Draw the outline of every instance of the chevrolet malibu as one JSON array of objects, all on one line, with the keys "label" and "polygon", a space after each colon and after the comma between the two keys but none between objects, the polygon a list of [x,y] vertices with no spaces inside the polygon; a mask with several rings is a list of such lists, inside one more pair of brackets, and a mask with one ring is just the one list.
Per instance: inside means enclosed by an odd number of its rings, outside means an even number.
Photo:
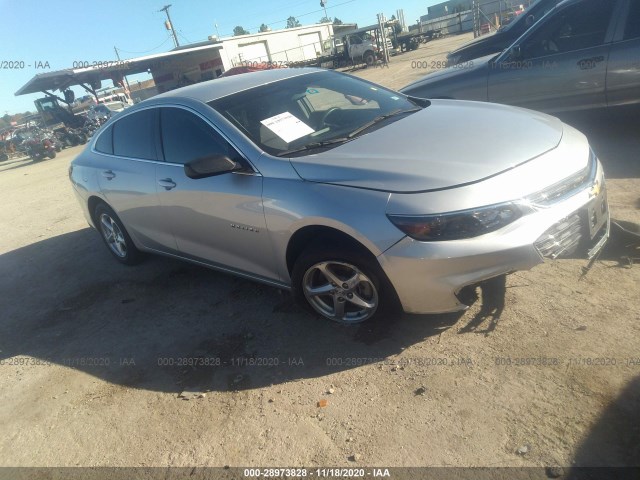
[{"label": "chevrolet malibu", "polygon": [[432,313],[464,310],[462,289],[493,277],[529,268],[562,255],[596,255],[608,238],[609,220],[603,170],[583,134],[553,117],[517,108],[473,102],[416,99],[351,76],[318,69],[278,69],[214,80],[165,93],[132,107],[107,122],[70,166],[70,178],[87,220],[99,231],[113,257],[124,264],[136,264],[144,251],[175,257],[291,291],[323,317],[343,323],[363,322],[387,307],[401,306],[408,313]]}]

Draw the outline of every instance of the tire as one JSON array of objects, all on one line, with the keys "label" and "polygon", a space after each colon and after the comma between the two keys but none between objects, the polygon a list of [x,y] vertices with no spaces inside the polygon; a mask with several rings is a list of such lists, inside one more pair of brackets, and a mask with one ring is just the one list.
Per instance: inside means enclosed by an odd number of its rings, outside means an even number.
[{"label": "tire", "polygon": [[[327,319],[343,324],[351,325],[370,320],[382,312],[396,309],[397,305],[395,292],[375,259],[355,249],[316,243],[303,252],[295,262],[292,273],[292,291],[297,302],[306,304],[316,313]],[[313,288],[321,294],[311,294]]]},{"label": "tire", "polygon": [[369,67],[374,65],[376,60],[375,54],[371,51],[367,51],[363,56],[363,60],[365,64]]},{"label": "tire", "polygon": [[47,155],[50,159],[54,159],[56,156],[56,151],[54,150],[50,150],[52,151],[49,151]]},{"label": "tire", "polygon": [[94,219],[97,228],[110,253],[121,263],[128,265],[134,265],[140,262],[142,258],[142,254],[135,246],[124,226],[115,212],[104,203],[99,203],[95,210]]}]

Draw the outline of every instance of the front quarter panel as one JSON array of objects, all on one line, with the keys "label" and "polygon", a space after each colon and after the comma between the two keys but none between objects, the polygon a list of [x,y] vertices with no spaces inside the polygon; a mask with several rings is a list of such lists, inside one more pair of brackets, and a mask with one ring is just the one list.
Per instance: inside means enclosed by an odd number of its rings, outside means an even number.
[{"label": "front quarter panel", "polygon": [[389,193],[310,182],[300,180],[264,178],[264,209],[268,228],[271,232],[276,259],[283,281],[289,282],[290,278],[286,266],[286,251],[290,240],[296,231],[308,226],[325,226],[341,231],[359,242],[373,254],[377,256],[404,237],[403,233],[394,226],[385,216],[385,211]]}]

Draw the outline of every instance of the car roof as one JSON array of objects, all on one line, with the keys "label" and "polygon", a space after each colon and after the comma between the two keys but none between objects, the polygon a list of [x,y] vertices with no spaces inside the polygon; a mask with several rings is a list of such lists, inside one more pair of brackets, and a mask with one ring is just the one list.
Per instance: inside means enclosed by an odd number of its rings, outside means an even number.
[{"label": "car roof", "polygon": [[177,97],[188,97],[205,103],[233,94],[266,84],[306,74],[321,72],[325,72],[327,70],[316,68],[284,68],[280,69],[272,69],[247,73],[245,74],[219,78],[180,88],[155,96],[154,99]]}]

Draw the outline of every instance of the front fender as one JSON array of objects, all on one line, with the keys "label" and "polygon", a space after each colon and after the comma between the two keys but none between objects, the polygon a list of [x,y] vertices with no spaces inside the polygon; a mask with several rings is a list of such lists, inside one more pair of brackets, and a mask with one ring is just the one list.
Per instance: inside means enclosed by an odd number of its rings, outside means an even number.
[{"label": "front fender", "polygon": [[301,229],[310,226],[325,226],[339,231],[351,237],[363,245],[376,257],[404,237],[403,233],[399,230],[386,218],[385,211],[389,197],[389,193],[355,188],[296,180],[265,180],[263,196],[266,224],[271,236],[280,277],[284,281],[289,281],[286,257],[287,248],[293,235]]}]

